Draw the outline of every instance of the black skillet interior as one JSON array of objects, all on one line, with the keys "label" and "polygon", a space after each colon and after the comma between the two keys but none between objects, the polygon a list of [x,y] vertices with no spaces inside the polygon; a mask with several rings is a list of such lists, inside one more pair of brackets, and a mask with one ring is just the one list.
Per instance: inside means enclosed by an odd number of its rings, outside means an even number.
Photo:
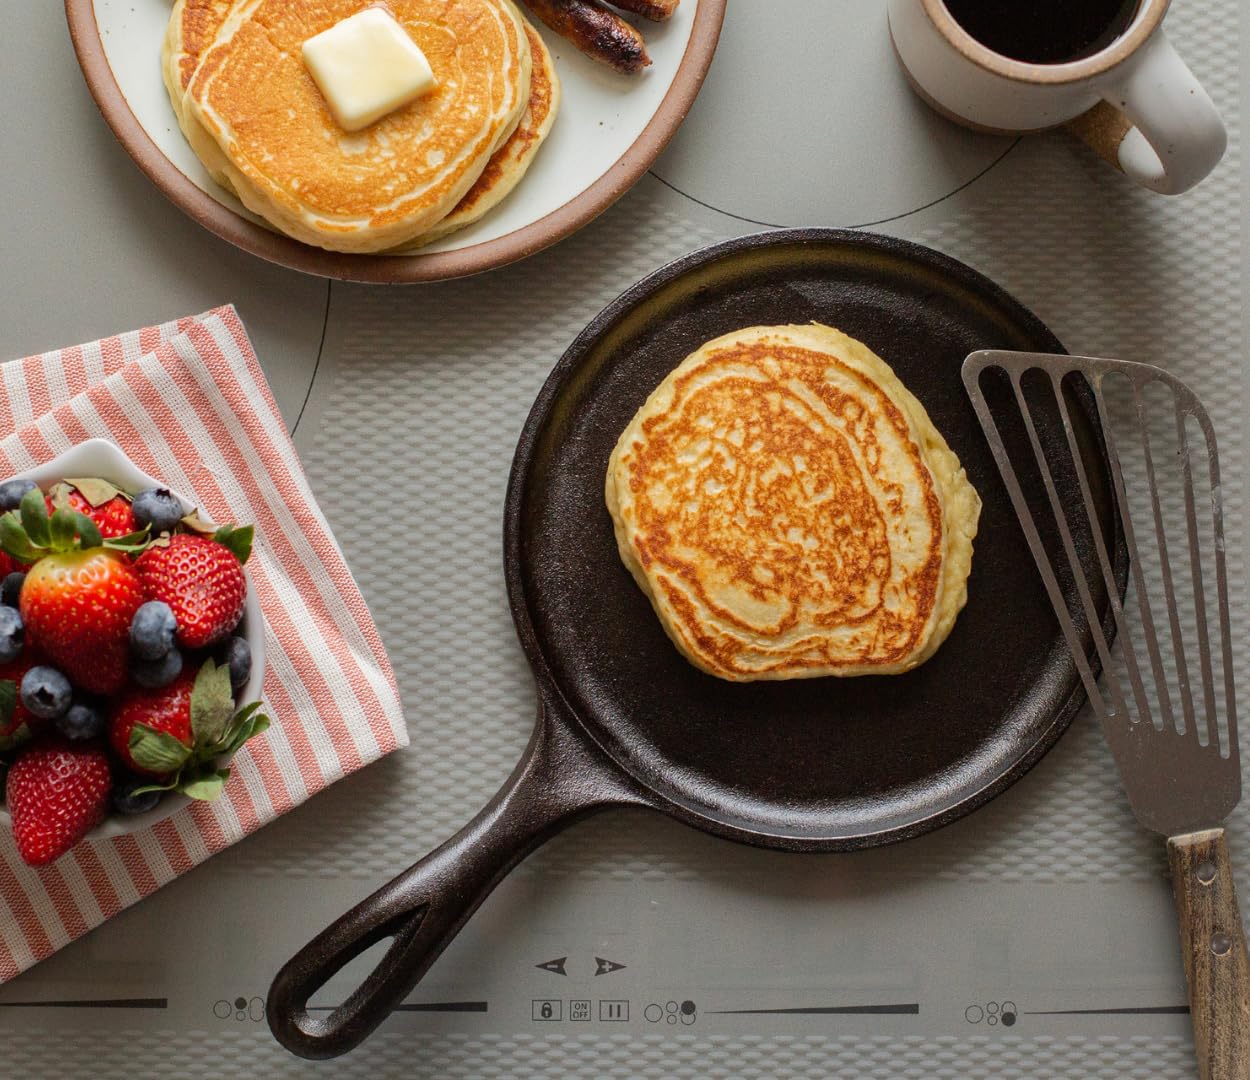
[{"label": "black skillet interior", "polygon": [[[986,278],[928,249],[890,238],[828,230],[801,230],[746,237],[694,254],[638,284],[584,331],[551,375],[522,437],[510,490],[506,571],[519,631],[538,675],[602,748],[686,821],[720,834],[769,846],[809,850],[848,850],[916,835],[971,810],[1021,776],[1059,737],[1084,698],[1053,614],[961,381],[961,361],[978,348],[1062,352],[1061,345],[1039,320]],[[693,350],[714,337],[749,325],[824,321],[862,340],[888,361],[921,402],[960,459],[984,503],[965,612],[934,658],[907,675],[732,684],[701,673],[678,654],[619,558],[602,490],[609,455],[621,431],[660,380]],[[1105,475],[1092,413],[1075,410],[1079,440],[1097,478]],[[1095,493],[1105,534],[1126,570],[1106,487]],[[1057,461],[1067,455],[1058,421],[1040,425],[1042,443]],[[1059,470],[1060,493],[1076,496],[1071,468]]]}]

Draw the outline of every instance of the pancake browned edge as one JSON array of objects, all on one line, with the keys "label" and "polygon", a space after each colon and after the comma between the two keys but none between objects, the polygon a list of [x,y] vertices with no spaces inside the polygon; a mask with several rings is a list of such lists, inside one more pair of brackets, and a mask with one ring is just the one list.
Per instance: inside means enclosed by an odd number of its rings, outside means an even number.
[{"label": "pancake browned edge", "polygon": [[554,123],[561,99],[561,86],[553,59],[540,34],[522,17],[530,43],[533,60],[529,103],[512,135],[495,153],[474,185],[446,218],[414,241],[394,250],[398,255],[416,250],[478,221],[506,198],[523,178]]},{"label": "pancake browned edge", "polygon": [[[176,0],[171,12],[162,49],[162,72],[169,99],[180,129],[194,149],[195,142],[192,135],[193,120],[189,119],[184,104],[185,93],[205,52],[209,49],[237,0]],[[202,161],[216,182],[231,193],[235,194],[228,178],[222,171]],[[204,138],[202,133],[196,137]]]},{"label": "pancake browned edge", "polygon": [[667,376],[624,430],[610,459],[605,492],[622,560],[648,596],[670,638],[693,665],[731,681],[901,673],[929,659],[947,636],[964,604],[981,502],[958,461],[919,403],[883,360],[862,343],[824,325],[746,328],[705,344]]},{"label": "pancake browned edge", "polygon": [[513,133],[529,100],[532,54],[523,21],[510,0],[391,0],[389,8],[424,50],[440,84],[416,103],[397,110],[362,132],[346,134],[338,126],[301,60],[302,42],[360,9],[358,0],[237,0],[225,13],[209,0],[184,0],[171,16],[164,67],[173,98],[192,64],[191,52],[203,48],[206,24],[215,20],[220,25],[181,94],[182,126],[193,148],[213,176],[224,179],[246,206],[292,237],[330,250],[372,252],[407,243],[446,217],[482,174],[491,156]]},{"label": "pancake browned edge", "polygon": [[[414,241],[392,250],[395,255],[411,252],[479,220],[508,196],[524,176],[555,121],[561,99],[561,87],[553,59],[539,32],[520,14],[531,48],[533,61],[529,102],[514,131],[492,156],[481,175],[448,216]],[[187,134],[187,120],[182,100],[202,57],[238,0],[176,0],[169,22],[162,58],[163,74],[173,110],[183,132]],[[219,172],[213,178],[233,193],[228,177]]]}]

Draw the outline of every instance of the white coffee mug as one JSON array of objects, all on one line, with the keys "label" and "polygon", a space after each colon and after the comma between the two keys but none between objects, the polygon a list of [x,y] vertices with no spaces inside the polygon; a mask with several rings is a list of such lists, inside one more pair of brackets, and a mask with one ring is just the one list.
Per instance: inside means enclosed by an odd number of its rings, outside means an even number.
[{"label": "white coffee mug", "polygon": [[1028,63],[999,54],[972,37],[953,17],[942,0],[888,0],[889,26],[895,49],[916,91],[941,113],[966,126],[1001,133],[1034,132],[1066,124],[1137,183],[1163,194],[1179,194],[1194,186],[1214,169],[1225,151],[1227,136],[1216,107],[1167,39],[1161,25],[1171,0],[1142,0],[1128,28],[1098,53],[1065,63]]}]

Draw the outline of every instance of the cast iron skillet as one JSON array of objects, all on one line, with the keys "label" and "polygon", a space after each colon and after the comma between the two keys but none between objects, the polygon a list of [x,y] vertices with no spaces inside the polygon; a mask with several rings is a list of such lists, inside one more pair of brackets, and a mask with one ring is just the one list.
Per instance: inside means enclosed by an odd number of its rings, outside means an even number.
[{"label": "cast iron skillet", "polygon": [[[306,1058],[330,1057],[354,1048],[402,1001],[493,888],[514,865],[553,834],[593,811],[620,806],[650,807],[709,832],[751,844],[796,851],[843,851],[914,837],[973,810],[1017,779],[1053,745],[1083,701],[1082,690],[959,377],[967,353],[986,348],[1062,352],[1062,346],[1034,316],[980,274],[938,253],[896,239],[832,230],[793,230],[740,238],[684,257],[634,286],[586,327],[551,373],[522,429],[505,507],[505,570],[513,617],[538,686],[538,720],[527,752],[502,790],[460,833],[320,934],[278,973],[268,997],[268,1021],[281,1044]],[[732,684],[699,672],[677,653],[619,558],[603,494],[607,459],[620,432],[662,377],[703,342],[745,325],[824,320],[863,340],[891,363],[948,439],[985,501],[966,609],[934,659],[905,676]],[[311,1015],[308,999],[351,959],[383,938],[395,939],[376,968],[341,1007]],[[1123,576],[1126,564],[1105,488],[1096,494],[1107,537]],[[1095,477],[1106,473],[1091,413],[1078,433]],[[1065,438],[1057,422],[1041,424],[1042,440],[1058,449]]]}]

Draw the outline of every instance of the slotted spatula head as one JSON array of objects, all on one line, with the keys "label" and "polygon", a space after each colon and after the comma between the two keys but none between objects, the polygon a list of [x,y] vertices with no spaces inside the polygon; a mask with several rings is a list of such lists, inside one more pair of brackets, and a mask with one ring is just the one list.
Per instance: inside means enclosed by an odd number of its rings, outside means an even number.
[{"label": "slotted spatula head", "polygon": [[[1088,695],[1110,745],[1135,814],[1146,827],[1171,837],[1215,826],[1230,813],[1241,796],[1220,481],[1215,436],[1208,414],[1190,388],[1160,368],[1124,360],[983,350],[967,357],[962,376]],[[1112,560],[1097,520],[1092,492],[1099,484],[1085,470],[1070,417],[1071,379],[1083,378],[1095,402],[1105,444],[1116,506],[1131,565],[1130,590],[1123,602],[1113,575]],[[1040,409],[1058,412],[1068,439],[1069,462],[1046,459],[1033,421]],[[1164,457],[1151,440],[1161,413],[1151,383],[1171,391],[1167,423],[1176,442]],[[1001,431],[1006,426],[1023,431],[1033,460],[1013,460]],[[1055,476],[1062,469],[1075,470],[1081,501],[1062,502]],[[1044,514],[1031,507],[1018,471],[1023,468],[1045,489]],[[1102,595],[1111,606],[1116,640],[1108,641],[1095,602]],[[1182,505],[1174,508],[1165,471],[1176,472]],[[1108,405],[1107,380],[1120,378],[1114,410]],[[1125,463],[1130,460],[1142,482],[1129,491]],[[1145,574],[1143,556],[1148,554],[1158,573]],[[1094,665],[1101,668],[1106,691],[1100,691]],[[988,399],[986,389],[996,378],[999,390]],[[1087,565],[1092,562],[1101,581],[1091,579]],[[1092,544],[1093,559],[1078,556]],[[1182,543],[1175,543],[1178,514]]]}]

